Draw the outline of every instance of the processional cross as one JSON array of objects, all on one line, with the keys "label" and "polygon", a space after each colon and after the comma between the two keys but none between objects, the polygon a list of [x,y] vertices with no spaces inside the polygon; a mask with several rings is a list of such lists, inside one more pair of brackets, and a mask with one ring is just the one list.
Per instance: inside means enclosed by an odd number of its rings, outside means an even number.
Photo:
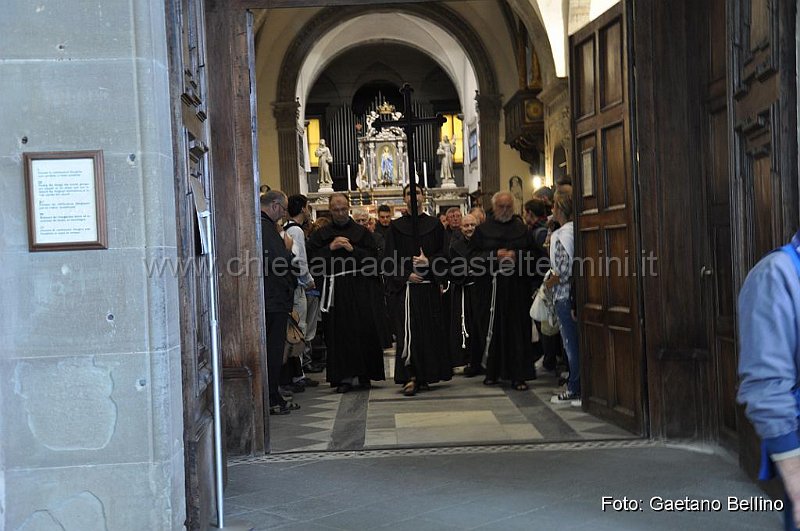
[{"label": "processional cross", "polygon": [[419,207],[416,194],[416,179],[414,145],[413,141],[415,128],[427,124],[435,124],[440,127],[447,121],[440,112],[435,117],[421,118],[414,117],[411,99],[413,88],[406,82],[400,90],[403,96],[404,104],[403,118],[399,120],[384,121],[381,117],[375,121],[373,125],[377,128],[397,126],[403,129],[407,138],[407,153],[409,161],[408,165],[410,177],[409,181],[410,187],[410,193],[412,225],[412,236],[415,247],[420,247],[418,220]]}]

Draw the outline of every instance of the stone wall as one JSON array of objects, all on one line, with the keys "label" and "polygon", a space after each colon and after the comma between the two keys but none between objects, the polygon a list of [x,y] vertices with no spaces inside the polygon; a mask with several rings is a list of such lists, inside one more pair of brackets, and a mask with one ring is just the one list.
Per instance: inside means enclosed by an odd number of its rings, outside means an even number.
[{"label": "stone wall", "polygon": [[[2,426],[2,473],[0,480],[0,529],[126,530],[182,528],[185,515],[179,318],[177,278],[147,276],[144,261],[158,257],[176,257],[176,228],[164,1],[74,0],[70,2],[7,0],[0,21],[0,190],[0,415]],[[22,152],[103,149],[109,249],[32,253],[28,251]]]}]

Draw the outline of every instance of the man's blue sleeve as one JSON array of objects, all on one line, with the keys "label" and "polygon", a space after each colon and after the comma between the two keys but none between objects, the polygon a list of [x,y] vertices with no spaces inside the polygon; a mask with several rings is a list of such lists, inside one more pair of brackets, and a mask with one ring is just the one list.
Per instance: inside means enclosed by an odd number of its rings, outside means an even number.
[{"label": "man's blue sleeve", "polygon": [[797,383],[798,313],[800,298],[800,280],[791,259],[782,252],[774,252],[760,261],[747,277],[738,299],[738,313],[740,348],[738,401],[746,405],[746,414],[764,443],[768,454],[781,453],[800,448],[800,440],[798,436],[797,404],[793,391]]}]

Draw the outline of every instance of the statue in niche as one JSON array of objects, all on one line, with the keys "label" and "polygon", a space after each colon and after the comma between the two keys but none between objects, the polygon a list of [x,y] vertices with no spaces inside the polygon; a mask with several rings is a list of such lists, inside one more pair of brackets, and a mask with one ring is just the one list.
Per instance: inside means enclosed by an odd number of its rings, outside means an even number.
[{"label": "statue in niche", "polygon": [[384,186],[392,184],[393,180],[393,167],[394,163],[393,158],[388,146],[384,146],[381,158],[381,181]]},{"label": "statue in niche", "polygon": [[441,179],[442,183],[454,181],[453,168],[453,158],[457,147],[452,143],[450,141],[447,135],[445,135],[437,148],[437,155],[442,157],[441,166]]},{"label": "statue in niche", "polygon": [[319,159],[319,185],[320,189],[331,186],[333,182],[330,171],[330,164],[334,161],[330,149],[327,147],[324,139],[320,139],[319,147],[316,149],[315,154]]},{"label": "statue in niche", "polygon": [[358,190],[370,188],[371,184],[369,179],[367,175],[367,169],[364,155],[363,150],[359,153],[359,162],[357,172],[356,183]]}]

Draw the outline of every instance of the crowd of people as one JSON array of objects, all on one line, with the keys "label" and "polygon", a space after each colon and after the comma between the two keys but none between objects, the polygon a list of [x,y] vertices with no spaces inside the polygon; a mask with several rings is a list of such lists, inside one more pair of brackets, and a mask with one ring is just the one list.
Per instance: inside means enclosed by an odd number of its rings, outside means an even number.
[{"label": "crowd of people", "polygon": [[[482,375],[484,385],[506,384],[519,391],[529,390],[528,381],[537,378],[536,363],[541,358],[541,367],[557,376],[565,387],[551,401],[580,405],[579,353],[572,284],[574,245],[572,193],[570,182],[561,181],[556,188],[542,187],[524,207],[524,218],[516,213],[514,198],[508,191],[495,193],[488,212],[477,206],[464,215],[459,207],[450,208],[437,218],[420,211],[413,220],[411,188],[402,190],[407,212],[394,219],[389,205],[378,206],[376,219],[363,207],[352,208],[346,195],[336,192],[329,196],[328,215],[312,222],[307,197],[270,190],[261,195],[264,261],[269,402],[270,414],[286,414],[298,408],[291,395],[320,383],[306,375],[324,370],[326,381],[338,394],[371,387],[373,381],[385,380],[384,350],[395,344],[394,380],[405,396],[412,396],[458,374],[468,378]],[[552,317],[541,322],[532,320],[530,310],[534,295],[542,290]],[[287,345],[287,329],[297,328],[306,340],[296,356]],[[423,190],[416,186],[416,203],[423,204]],[[320,330],[325,348],[317,348]]]}]

